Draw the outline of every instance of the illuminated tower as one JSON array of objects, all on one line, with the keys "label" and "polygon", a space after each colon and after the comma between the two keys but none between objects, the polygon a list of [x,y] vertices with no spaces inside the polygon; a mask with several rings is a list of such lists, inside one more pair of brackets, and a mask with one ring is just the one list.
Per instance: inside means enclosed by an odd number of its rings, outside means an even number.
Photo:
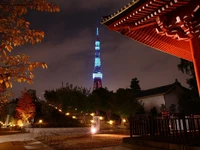
[{"label": "illuminated tower", "polygon": [[101,66],[100,51],[100,42],[98,38],[99,36],[99,32],[97,27],[96,31],[96,35],[95,48],[95,57],[94,66],[93,79],[94,81],[93,86],[93,90],[95,90],[102,87],[102,80],[103,74],[101,72]]}]

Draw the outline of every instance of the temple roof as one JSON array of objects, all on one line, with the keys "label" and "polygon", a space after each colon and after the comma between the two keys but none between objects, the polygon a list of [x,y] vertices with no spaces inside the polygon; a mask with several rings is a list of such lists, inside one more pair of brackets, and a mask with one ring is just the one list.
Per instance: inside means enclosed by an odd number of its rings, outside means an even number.
[{"label": "temple roof", "polygon": [[[116,12],[108,16],[104,16],[101,23],[105,25],[110,29],[116,31],[137,41],[156,49],[161,51],[175,56],[181,58],[192,61],[191,49],[189,41],[187,38],[183,40],[179,38],[173,38],[169,35],[165,36],[167,35],[158,34],[157,28],[158,24],[157,18],[163,16],[172,16],[176,17],[177,16],[182,15],[183,11],[196,8],[195,7],[200,1],[198,0],[134,0]],[[188,5],[192,5],[189,8]]]},{"label": "temple roof", "polygon": [[182,89],[184,90],[182,91],[186,91],[190,90],[186,88],[181,85],[179,81],[178,83],[177,79],[174,83],[158,87],[150,89],[144,90],[143,90],[139,93],[138,93],[136,97],[139,98],[152,96],[157,95],[163,95],[169,92],[178,86],[179,87]]}]

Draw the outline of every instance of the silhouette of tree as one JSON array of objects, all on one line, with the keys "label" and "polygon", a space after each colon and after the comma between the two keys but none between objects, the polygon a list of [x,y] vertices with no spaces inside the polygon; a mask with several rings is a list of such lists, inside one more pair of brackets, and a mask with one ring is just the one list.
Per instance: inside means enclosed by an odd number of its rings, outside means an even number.
[{"label": "silhouette of tree", "polygon": [[133,78],[131,81],[131,83],[130,88],[134,91],[132,92],[137,93],[141,91],[141,88],[139,84],[139,80],[137,78]]}]

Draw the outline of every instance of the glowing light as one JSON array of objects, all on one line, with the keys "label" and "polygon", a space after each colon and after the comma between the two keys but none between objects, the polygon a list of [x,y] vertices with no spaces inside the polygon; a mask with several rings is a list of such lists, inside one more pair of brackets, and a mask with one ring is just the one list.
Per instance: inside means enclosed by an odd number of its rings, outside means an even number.
[{"label": "glowing light", "polygon": [[96,114],[92,113],[89,115],[93,116]]},{"label": "glowing light", "polygon": [[96,46],[95,45],[95,50],[100,50],[100,47]]},{"label": "glowing light", "polygon": [[20,127],[23,127],[23,124],[20,124]]},{"label": "glowing light", "polygon": [[124,124],[126,121],[126,119],[123,119]]},{"label": "glowing light", "polygon": [[73,119],[76,119],[76,116],[72,116]]},{"label": "glowing light", "polygon": [[96,35],[98,36],[99,35],[99,31],[97,26],[96,31]]},{"label": "glowing light", "polygon": [[94,134],[97,132],[96,128],[95,127],[91,127],[91,133]]},{"label": "glowing light", "polygon": [[101,66],[101,62],[100,58],[95,58],[95,68],[97,66]]},{"label": "glowing light", "polygon": [[101,116],[98,118],[101,120],[103,120],[103,117]]},{"label": "glowing light", "polygon": [[113,123],[113,121],[111,119],[108,123],[112,125]]},{"label": "glowing light", "polygon": [[43,121],[44,120],[39,120],[39,123],[42,123]]},{"label": "glowing light", "polygon": [[66,113],[67,117],[70,113],[68,113],[70,112]]},{"label": "glowing light", "polygon": [[94,124],[94,120],[90,120],[92,124],[93,122]]},{"label": "glowing light", "polygon": [[103,74],[100,72],[96,73],[93,73],[93,79],[96,78],[101,78],[102,80]]},{"label": "glowing light", "polygon": [[100,41],[95,41],[95,50],[100,50]]},{"label": "glowing light", "polygon": [[60,110],[59,108],[59,112],[62,112],[61,108]]}]

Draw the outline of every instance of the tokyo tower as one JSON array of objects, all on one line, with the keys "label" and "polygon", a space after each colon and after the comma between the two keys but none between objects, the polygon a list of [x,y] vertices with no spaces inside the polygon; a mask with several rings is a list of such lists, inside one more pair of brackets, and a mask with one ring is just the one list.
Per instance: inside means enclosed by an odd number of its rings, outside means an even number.
[{"label": "tokyo tower", "polygon": [[93,90],[95,90],[102,87],[102,79],[103,75],[101,71],[101,65],[100,50],[100,46],[99,35],[99,31],[97,26],[96,30],[96,34],[95,47],[95,56],[94,65],[93,80],[94,81],[93,86]]}]

